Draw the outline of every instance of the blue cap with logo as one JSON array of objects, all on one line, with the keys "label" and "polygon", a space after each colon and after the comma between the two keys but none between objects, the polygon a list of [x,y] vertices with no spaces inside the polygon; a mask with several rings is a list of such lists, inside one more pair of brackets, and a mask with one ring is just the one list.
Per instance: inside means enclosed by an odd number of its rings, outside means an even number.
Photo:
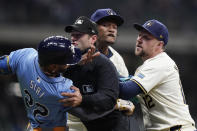
[{"label": "blue cap with logo", "polygon": [[97,23],[98,24],[104,21],[112,21],[116,23],[118,27],[119,26],[122,25],[124,22],[123,18],[120,16],[116,14],[116,12],[109,8],[105,8],[107,9],[97,9],[91,16],[91,20]]},{"label": "blue cap with logo", "polygon": [[168,30],[166,26],[162,23],[157,20],[152,19],[154,20],[149,20],[144,23],[143,25],[137,24],[135,22],[134,27],[134,28],[138,30],[138,31],[145,30],[151,34],[159,40],[163,41],[165,46],[166,44],[167,46],[168,40]]},{"label": "blue cap with logo", "polygon": [[43,66],[49,65],[52,64],[64,65],[68,64],[72,65],[76,64],[80,61],[81,57],[81,52],[79,48],[77,48],[73,45],[72,45],[70,40],[68,40],[68,38],[61,36],[50,36],[41,41],[39,45],[38,46],[38,52],[39,64]]}]

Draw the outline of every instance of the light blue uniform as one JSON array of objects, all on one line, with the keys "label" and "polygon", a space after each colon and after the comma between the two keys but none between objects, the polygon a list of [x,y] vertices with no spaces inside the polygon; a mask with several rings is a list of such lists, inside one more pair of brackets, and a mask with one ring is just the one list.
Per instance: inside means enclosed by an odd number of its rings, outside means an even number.
[{"label": "light blue uniform", "polygon": [[27,112],[27,116],[29,119],[32,127],[34,128],[39,127],[43,128],[45,127],[49,128],[59,126],[66,126],[67,118],[67,111],[70,107],[66,108],[57,101],[62,98],[64,97],[60,95],[63,92],[74,92],[70,88],[73,84],[71,80],[63,77],[61,76],[54,78],[50,78],[45,75],[41,70],[38,63],[38,54],[36,50],[32,48],[24,48],[26,49],[22,49],[11,52],[9,56],[0,58],[0,74],[10,73],[15,74],[16,74],[19,82],[22,94],[26,108]]}]

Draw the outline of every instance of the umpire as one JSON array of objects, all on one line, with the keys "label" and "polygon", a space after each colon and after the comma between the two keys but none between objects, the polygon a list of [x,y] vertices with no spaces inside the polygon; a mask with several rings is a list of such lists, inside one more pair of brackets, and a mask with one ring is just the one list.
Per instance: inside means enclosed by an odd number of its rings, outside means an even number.
[{"label": "umpire", "polygon": [[[116,70],[114,66],[110,60],[102,54],[93,59],[93,61],[84,65],[77,65],[72,66],[65,72],[64,76],[73,80],[74,85],[79,88],[82,95],[82,101],[81,105],[77,107],[72,109],[69,113],[70,113],[80,118],[85,125],[88,131],[124,131],[124,125],[120,126],[122,115],[118,110],[114,110],[114,107],[119,94],[118,75]],[[96,38],[97,38],[97,29],[96,24],[86,17],[79,17],[74,24],[66,27],[65,30],[66,32],[71,33],[71,39],[74,44],[84,53],[86,53],[90,46],[94,46],[95,42],[90,42]],[[87,46],[88,42],[90,44]],[[96,37],[92,37],[96,35]]]}]

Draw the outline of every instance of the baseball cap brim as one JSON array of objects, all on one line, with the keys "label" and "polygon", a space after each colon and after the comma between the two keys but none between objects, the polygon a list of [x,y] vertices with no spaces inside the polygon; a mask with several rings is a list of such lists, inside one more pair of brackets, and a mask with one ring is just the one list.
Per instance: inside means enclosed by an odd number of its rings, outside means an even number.
[{"label": "baseball cap brim", "polygon": [[134,23],[133,26],[136,30],[140,31],[145,30],[150,33],[148,30],[141,25],[136,23]]},{"label": "baseball cap brim", "polygon": [[144,31],[142,30],[146,31],[152,35],[157,38],[157,36],[149,30],[141,25],[137,23],[136,23],[132,25],[134,26],[134,28],[139,31]]},{"label": "baseball cap brim", "polygon": [[65,32],[71,33],[71,32],[75,31],[84,32],[82,31],[83,29],[78,26],[74,25],[70,25],[65,27]]},{"label": "baseball cap brim", "polygon": [[123,18],[121,16],[115,15],[108,15],[110,16],[106,16],[102,18],[95,22],[99,24],[100,23],[104,21],[112,21],[116,23],[118,25],[116,26],[121,26],[124,22]]}]

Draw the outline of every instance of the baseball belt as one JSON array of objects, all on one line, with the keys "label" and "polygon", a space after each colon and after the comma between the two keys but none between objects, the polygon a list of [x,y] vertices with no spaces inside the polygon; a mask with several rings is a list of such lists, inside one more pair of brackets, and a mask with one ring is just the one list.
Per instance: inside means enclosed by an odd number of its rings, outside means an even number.
[{"label": "baseball belt", "polygon": [[175,131],[179,129],[181,129],[182,125],[177,125],[172,127],[171,126],[170,131]]}]

